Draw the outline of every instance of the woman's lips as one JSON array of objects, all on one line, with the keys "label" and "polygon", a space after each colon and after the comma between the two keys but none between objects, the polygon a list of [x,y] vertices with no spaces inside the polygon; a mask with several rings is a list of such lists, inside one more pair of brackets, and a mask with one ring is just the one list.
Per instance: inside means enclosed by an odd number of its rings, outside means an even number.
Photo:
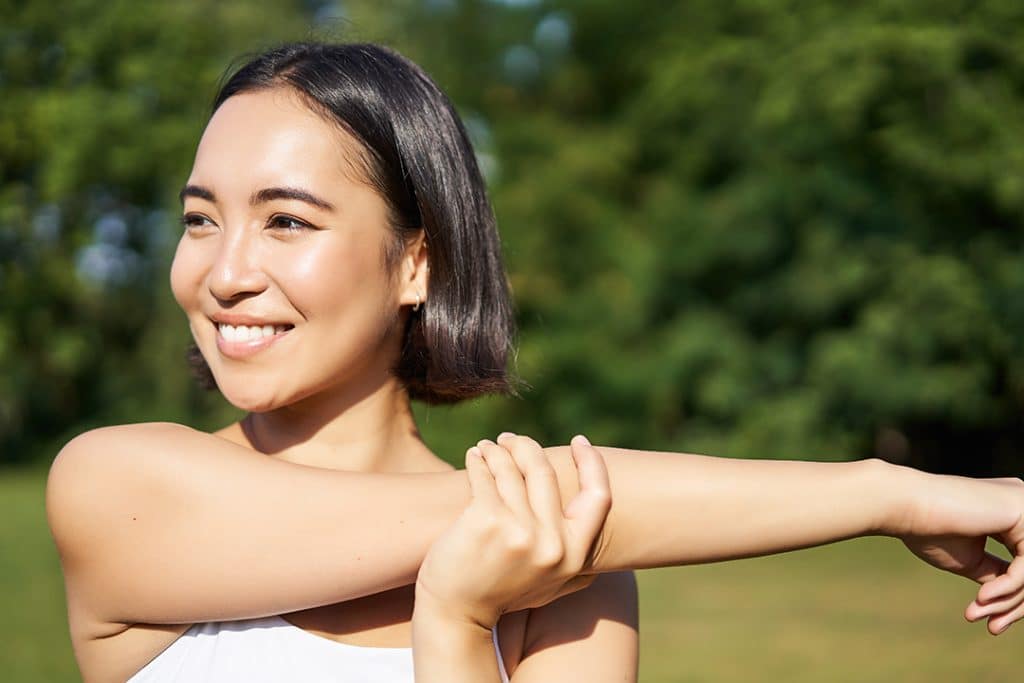
[{"label": "woman's lips", "polygon": [[222,354],[230,358],[244,358],[262,351],[286,336],[293,326],[285,324],[245,325],[229,325],[225,323],[215,323],[217,347]]}]

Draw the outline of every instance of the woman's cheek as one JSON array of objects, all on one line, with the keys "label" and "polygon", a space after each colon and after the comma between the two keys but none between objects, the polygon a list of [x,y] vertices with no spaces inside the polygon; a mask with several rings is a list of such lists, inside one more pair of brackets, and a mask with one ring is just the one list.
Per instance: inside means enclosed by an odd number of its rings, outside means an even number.
[{"label": "woman's cheek", "polygon": [[196,307],[198,301],[197,280],[197,266],[193,250],[184,236],[179,242],[170,269],[170,283],[173,296],[180,307],[187,313]]},{"label": "woman's cheek", "polygon": [[335,309],[342,300],[348,299],[356,292],[368,293],[367,288],[377,286],[378,274],[372,271],[372,267],[381,268],[377,261],[368,259],[366,255],[346,244],[337,244],[330,248],[309,249],[298,253],[280,254],[288,257],[284,263],[278,263],[279,271],[287,274],[278,280],[290,293],[289,297],[298,308]]}]

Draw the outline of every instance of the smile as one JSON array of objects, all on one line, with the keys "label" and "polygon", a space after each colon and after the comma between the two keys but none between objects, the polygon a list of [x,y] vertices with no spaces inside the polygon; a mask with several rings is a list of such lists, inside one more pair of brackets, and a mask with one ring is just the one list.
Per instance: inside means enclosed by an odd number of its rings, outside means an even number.
[{"label": "smile", "polygon": [[231,342],[238,342],[255,341],[273,337],[283,333],[292,327],[291,325],[276,325],[266,324],[261,326],[251,325],[239,325],[235,326],[224,323],[217,323],[218,335],[226,341]]},{"label": "smile", "polygon": [[295,327],[291,324],[233,325],[221,322],[214,322],[217,331],[216,340],[218,350],[225,357],[238,360],[244,359],[261,352],[273,345],[286,336]]}]

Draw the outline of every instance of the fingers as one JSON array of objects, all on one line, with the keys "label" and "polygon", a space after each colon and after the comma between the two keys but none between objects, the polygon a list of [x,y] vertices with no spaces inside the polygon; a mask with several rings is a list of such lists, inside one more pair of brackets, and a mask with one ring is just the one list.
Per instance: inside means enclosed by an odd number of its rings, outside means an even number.
[{"label": "fingers", "polygon": [[525,478],[527,495],[530,507],[541,524],[554,530],[560,525],[562,518],[561,496],[555,472],[539,444],[531,438],[524,436],[519,436],[504,431],[498,438],[498,443],[509,452]]},{"label": "fingers", "polygon": [[965,577],[986,585],[1007,572],[1009,566],[1009,562],[997,556],[986,552],[981,561],[976,565],[959,573]]},{"label": "fingers", "polygon": [[1024,604],[1024,591],[1022,591],[998,600],[990,602],[982,603],[976,600],[969,605],[965,613],[967,620],[973,622],[987,618],[992,619],[1009,613]]},{"label": "fingers", "polygon": [[579,493],[568,505],[565,514],[566,518],[572,520],[573,525],[578,534],[593,539],[601,528],[611,507],[611,489],[606,466],[600,452],[584,437],[580,435],[573,438],[571,442],[572,454],[577,467],[580,487]]},{"label": "fingers", "polygon": [[1002,633],[1014,623],[1024,617],[1024,590],[1012,596],[995,602],[981,604],[977,601],[972,602],[964,613],[968,621],[975,622],[987,618],[989,632],[995,635]]},{"label": "fingers", "polygon": [[494,478],[483,457],[479,448],[473,447],[466,452],[466,469],[474,501],[490,504],[499,503],[499,495]]},{"label": "fingers", "polygon": [[494,477],[500,496],[522,521],[528,518],[536,533],[535,560],[547,566],[562,566],[564,570],[576,572],[583,566],[604,523],[610,507],[610,484],[602,455],[582,435],[572,440],[572,455],[578,471],[579,491],[563,512],[557,476],[541,446],[532,439],[506,432],[498,436],[498,445],[485,440],[478,444]]},{"label": "fingers", "polygon": [[1024,589],[1024,555],[1015,557],[1009,564],[1000,558],[994,558],[996,562],[1001,564],[1002,569],[989,579],[978,579],[984,583],[978,591],[978,602],[986,604],[1013,594]]},{"label": "fingers", "polygon": [[994,636],[1004,632],[1014,623],[1024,617],[1024,604],[1020,604],[1009,612],[989,619],[988,625],[988,629]]},{"label": "fingers", "polygon": [[972,622],[987,618],[989,631],[994,634],[1000,633],[1021,617],[1024,604],[1024,556],[1019,556],[1009,563],[997,559],[1005,568],[999,575],[984,583],[979,590],[976,599],[969,604],[965,612],[965,617]]},{"label": "fingers", "polygon": [[524,520],[531,518],[532,514],[522,473],[509,452],[504,448],[488,440],[482,440],[477,445],[494,479],[498,493],[501,499],[517,518]]}]

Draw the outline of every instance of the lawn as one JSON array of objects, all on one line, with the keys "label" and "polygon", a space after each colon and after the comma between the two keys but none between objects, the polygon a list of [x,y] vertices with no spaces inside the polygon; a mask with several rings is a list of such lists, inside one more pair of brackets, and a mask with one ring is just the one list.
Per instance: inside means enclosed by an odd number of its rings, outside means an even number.
[{"label": "lawn", "polygon": [[[1024,629],[1020,625],[1003,637],[991,638],[980,625],[967,625],[960,616],[973,588],[961,579],[929,570],[889,539],[865,539],[800,553],[715,565],[645,572],[641,574],[642,682],[825,681],[967,681],[974,683],[1019,681]],[[62,586],[55,555],[46,530],[43,503],[44,472],[28,470],[0,471],[0,593],[3,597],[4,617],[0,624],[0,680],[9,683],[77,681],[64,620]]]}]

